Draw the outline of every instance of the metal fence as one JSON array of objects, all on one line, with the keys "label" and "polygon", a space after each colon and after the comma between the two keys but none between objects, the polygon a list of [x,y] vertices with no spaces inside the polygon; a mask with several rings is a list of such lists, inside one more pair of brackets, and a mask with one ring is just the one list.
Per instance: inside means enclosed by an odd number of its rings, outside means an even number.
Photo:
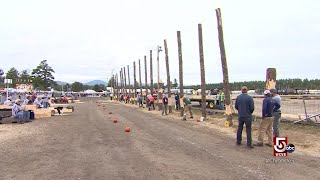
[{"label": "metal fence", "polygon": [[[282,98],[281,105],[282,119],[293,121],[301,119],[305,119],[307,117],[306,113],[308,116],[318,114],[320,113],[320,99],[304,99],[302,98],[298,99]],[[254,98],[255,108],[255,110],[253,114],[254,116],[261,117],[262,115],[262,106],[263,98]],[[237,112],[234,107],[235,101],[234,99],[233,102],[233,109],[236,114]]]}]

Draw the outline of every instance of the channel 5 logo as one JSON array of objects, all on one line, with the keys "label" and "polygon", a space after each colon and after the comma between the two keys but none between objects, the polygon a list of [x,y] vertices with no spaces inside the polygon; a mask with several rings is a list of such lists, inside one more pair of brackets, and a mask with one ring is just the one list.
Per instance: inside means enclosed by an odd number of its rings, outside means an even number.
[{"label": "channel 5 logo", "polygon": [[274,137],[273,141],[274,143],[274,156],[282,156],[280,157],[288,156],[288,153],[290,153],[294,152],[295,148],[296,147],[292,144],[288,144],[288,138],[286,137]]}]

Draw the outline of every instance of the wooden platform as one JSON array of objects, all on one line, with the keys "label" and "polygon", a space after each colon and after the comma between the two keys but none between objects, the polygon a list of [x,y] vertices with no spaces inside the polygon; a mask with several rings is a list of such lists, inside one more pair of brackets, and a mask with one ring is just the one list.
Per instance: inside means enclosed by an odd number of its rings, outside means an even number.
[{"label": "wooden platform", "polygon": [[38,109],[34,110],[35,118],[36,119],[51,117],[53,113],[54,115],[55,113],[54,109],[48,108],[50,109]]}]

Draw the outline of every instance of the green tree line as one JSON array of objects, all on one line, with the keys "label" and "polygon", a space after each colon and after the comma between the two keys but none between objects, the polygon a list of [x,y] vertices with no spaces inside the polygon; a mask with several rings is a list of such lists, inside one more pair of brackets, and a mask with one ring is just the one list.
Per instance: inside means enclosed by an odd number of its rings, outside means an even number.
[{"label": "green tree line", "polygon": [[85,85],[80,82],[75,82],[71,84],[68,83],[63,85],[59,85],[55,80],[53,73],[55,73],[55,72],[52,67],[48,64],[47,60],[42,60],[38,66],[36,67],[30,72],[26,70],[19,71],[17,68],[13,67],[8,70],[5,77],[0,77],[0,87],[4,88],[5,87],[4,80],[5,78],[10,79],[12,79],[12,84],[8,85],[10,86],[8,87],[15,88],[17,84],[32,84],[35,90],[49,90],[52,88],[59,91],[61,90],[68,91],[73,91],[77,92],[82,91],[89,89],[92,89],[98,92],[104,90],[105,88],[103,84],[98,84],[93,86]]},{"label": "green tree line", "polygon": [[[297,89],[301,90],[310,89],[320,89],[320,79],[302,79],[297,78],[293,79],[281,79],[277,80],[276,84],[276,88],[280,90],[292,89],[293,90]],[[266,83],[265,81],[246,81],[242,82],[235,82],[229,83],[231,91],[240,90],[242,86],[246,86],[250,89],[265,89]],[[218,89],[222,89],[223,87],[223,83],[210,83],[206,85],[206,89],[213,89],[217,88]],[[200,89],[200,85],[193,85],[189,86],[185,86],[184,88],[189,89]]]}]

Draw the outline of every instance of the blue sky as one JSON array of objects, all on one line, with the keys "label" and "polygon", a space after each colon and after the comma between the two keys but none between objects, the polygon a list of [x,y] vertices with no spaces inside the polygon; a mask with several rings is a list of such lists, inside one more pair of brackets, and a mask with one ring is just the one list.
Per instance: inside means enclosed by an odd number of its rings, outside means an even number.
[{"label": "blue sky", "polygon": [[[38,65],[41,60],[46,59],[56,72],[55,76],[57,80],[70,82],[77,81],[85,82],[96,79],[106,80],[113,73],[119,72],[120,68],[129,64],[132,76],[132,63],[147,55],[149,67],[149,49],[156,50],[157,44],[162,46],[165,38],[168,42],[171,78],[178,78],[178,61],[176,31],[180,30],[182,34],[184,69],[184,80],[186,84],[200,84],[200,72],[197,24],[202,23],[203,28],[205,65],[207,82],[222,82],[222,74],[216,23],[215,8],[220,7],[222,11],[226,51],[229,69],[230,81],[264,80],[266,68],[271,67],[277,68],[279,78],[319,78],[319,64],[320,53],[319,49],[320,35],[320,1],[314,0],[289,0],[275,1],[233,0],[223,1],[201,0],[194,1],[188,0],[119,0],[115,1],[91,0],[57,0],[53,1],[45,0],[0,0],[0,67],[6,71],[13,66],[19,69],[32,69]],[[164,51],[160,55],[161,77],[164,81],[166,77]],[[154,72],[156,72],[156,54],[154,50]]]}]

